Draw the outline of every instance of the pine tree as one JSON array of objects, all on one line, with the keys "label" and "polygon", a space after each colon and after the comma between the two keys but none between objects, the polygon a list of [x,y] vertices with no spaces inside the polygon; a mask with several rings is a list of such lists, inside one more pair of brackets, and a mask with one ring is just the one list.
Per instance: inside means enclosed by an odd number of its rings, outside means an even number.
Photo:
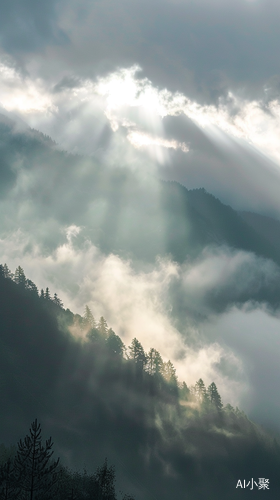
[{"label": "pine tree", "polygon": [[8,267],[6,263],[5,263],[3,267],[3,270],[4,278],[9,279],[13,279],[13,274]]},{"label": "pine tree", "polygon": [[26,284],[26,279],[24,271],[22,267],[20,266],[18,266],[15,271],[14,278],[14,282],[20,286],[24,288],[25,288]]},{"label": "pine tree", "polygon": [[209,386],[207,391],[209,398],[210,402],[215,406],[218,411],[220,411],[221,410],[223,406],[222,402],[221,397],[214,382],[212,382]]},{"label": "pine tree", "polygon": [[100,467],[97,470],[94,477],[96,482],[97,488],[97,498],[101,500],[116,500],[115,491],[115,470],[113,466],[108,467],[107,459],[106,457],[104,464]]},{"label": "pine tree", "polygon": [[151,348],[147,356],[147,361],[146,366],[147,370],[150,375],[156,375],[156,376],[162,373],[163,367],[163,361],[159,351],[153,348]]},{"label": "pine tree", "polygon": [[143,369],[146,364],[147,358],[143,348],[140,342],[135,338],[132,341],[130,346],[128,347],[129,351],[129,358],[134,360],[135,363],[137,367]]},{"label": "pine tree", "polygon": [[61,308],[63,308],[63,304],[61,300],[59,298],[56,293],[54,293],[54,297],[51,299],[53,303],[57,306]]},{"label": "pine tree", "polygon": [[20,490],[16,480],[14,467],[12,458],[10,456],[5,463],[0,464],[0,496],[1,500],[16,500],[20,494]]},{"label": "pine tree", "polygon": [[101,316],[97,327],[98,329],[98,330],[103,337],[107,338],[108,334],[108,326],[106,321],[103,316]]},{"label": "pine tree", "polygon": [[177,381],[176,370],[174,366],[170,360],[167,362],[163,363],[163,368],[162,370],[164,378],[170,383],[176,385],[177,385]]},{"label": "pine tree", "polygon": [[125,349],[125,346],[120,337],[110,328],[108,331],[108,336],[106,342],[107,348],[108,346],[109,351],[116,355],[121,356],[123,356],[123,353]]},{"label": "pine tree", "polygon": [[195,394],[196,398],[199,403],[203,403],[206,400],[207,396],[206,388],[204,383],[202,379],[200,378],[196,383],[194,388],[195,390]]},{"label": "pine tree", "polygon": [[189,399],[190,395],[190,390],[185,382],[183,382],[179,388],[179,394],[181,399],[187,401]]},{"label": "pine tree", "polygon": [[48,464],[53,454],[51,450],[53,444],[50,437],[46,442],[45,447],[41,444],[41,428],[36,419],[31,425],[30,434],[25,437],[24,441],[19,440],[17,454],[14,461],[14,467],[17,483],[22,493],[24,493],[26,500],[38,500],[43,499],[45,494],[51,491],[58,481],[58,476],[55,471],[59,462],[59,458],[51,464]]},{"label": "pine tree", "polygon": [[88,305],[86,305],[85,308],[85,310],[82,321],[82,328],[85,329],[91,328],[92,329],[96,329],[97,327],[96,322],[92,313]]},{"label": "pine tree", "polygon": [[4,267],[1,263],[0,268],[0,277],[5,278]]},{"label": "pine tree", "polygon": [[26,280],[26,286],[25,284],[26,289],[30,291],[32,293],[37,295],[38,297],[38,290],[36,285],[29,279]]},{"label": "pine tree", "polygon": [[49,289],[47,286],[46,289],[44,296],[45,300],[50,301],[51,301],[51,297],[50,294]]}]

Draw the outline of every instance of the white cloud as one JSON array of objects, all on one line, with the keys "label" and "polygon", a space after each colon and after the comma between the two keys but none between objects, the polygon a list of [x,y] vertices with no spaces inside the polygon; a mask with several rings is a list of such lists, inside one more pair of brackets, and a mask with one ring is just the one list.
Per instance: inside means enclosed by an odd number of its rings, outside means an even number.
[{"label": "white cloud", "polygon": [[160,146],[166,148],[176,149],[180,149],[184,152],[188,152],[189,150],[188,146],[184,142],[181,143],[175,140],[168,140],[158,137],[154,137],[148,134],[136,131],[130,131],[127,137],[130,142],[137,148],[148,146]]},{"label": "white cloud", "polygon": [[[93,154],[98,147],[98,141],[108,121],[116,135],[121,127],[126,130],[127,148],[131,145],[137,150],[149,150],[155,161],[168,162],[167,150],[179,149],[186,153],[191,148],[191,144],[170,137],[166,137],[162,119],[168,116],[186,115],[208,135],[211,140],[218,145],[225,141],[226,135],[239,139],[252,146],[261,153],[279,163],[280,157],[279,135],[280,131],[280,102],[274,99],[265,104],[261,101],[244,99],[229,91],[226,97],[220,97],[216,105],[201,105],[180,92],[172,92],[167,89],[159,89],[148,79],[138,77],[141,69],[138,65],[120,69],[96,80],[78,79],[70,86],[62,86],[59,92],[53,92],[54,82],[50,83],[31,75],[23,75],[8,61],[3,59],[0,63],[0,102],[4,109],[18,113],[31,126],[37,128],[54,137],[62,147],[78,152]],[[118,141],[120,145],[123,139],[120,135]]]},{"label": "white cloud", "polygon": [[39,79],[33,79],[30,77],[24,77],[13,67],[0,61],[0,101],[2,106],[8,111],[16,111],[25,116],[34,113],[42,113],[46,114],[55,112],[57,109],[45,88],[44,82]]},{"label": "white cloud", "polygon": [[159,260],[152,271],[135,271],[131,262],[122,260],[119,256],[112,254],[105,256],[93,245],[87,241],[81,249],[75,245],[75,240],[80,231],[78,226],[65,227],[65,242],[59,246],[51,253],[47,255],[36,245],[30,251],[28,235],[19,231],[0,241],[1,262],[6,262],[13,271],[19,264],[23,267],[27,277],[33,280],[39,288],[49,287],[52,295],[55,291],[71,311],[83,313],[85,304],[89,305],[96,319],[102,315],[107,319],[108,323],[123,339],[127,346],[135,336],[139,339],[147,352],[152,346],[160,351],[165,361],[171,359],[175,366],[180,380],[185,380],[189,385],[195,383],[201,376],[208,385],[214,380],[220,388],[224,398],[236,401],[246,385],[241,389],[239,380],[224,378],[217,367],[224,359],[239,373],[243,370],[239,360],[226,346],[222,347],[216,341],[208,343],[201,335],[199,329],[189,326],[189,335],[196,338],[196,345],[191,346],[174,326],[170,316],[170,305],[169,288],[171,281],[179,278],[180,267],[169,260]]}]

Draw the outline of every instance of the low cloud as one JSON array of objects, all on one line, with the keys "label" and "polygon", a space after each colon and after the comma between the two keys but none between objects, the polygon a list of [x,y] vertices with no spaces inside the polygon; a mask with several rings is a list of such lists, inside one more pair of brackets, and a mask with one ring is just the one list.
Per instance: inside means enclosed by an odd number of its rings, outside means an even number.
[{"label": "low cloud", "polygon": [[[167,260],[158,260],[156,267],[149,271],[135,270],[131,262],[122,260],[119,256],[112,254],[105,256],[95,246],[88,242],[81,248],[75,247],[75,240],[79,233],[78,226],[71,226],[66,229],[66,241],[49,255],[43,255],[39,247],[28,252],[28,237],[20,232],[0,241],[1,258],[14,270],[17,265],[22,265],[27,276],[35,282],[39,288],[49,286],[51,293],[55,292],[72,311],[83,314],[85,303],[89,305],[97,320],[102,315],[107,319],[108,323],[122,338],[127,346],[135,336],[139,339],[147,352],[152,346],[160,351],[165,360],[171,359],[175,366],[180,380],[186,380],[188,384],[194,384],[201,376],[208,385],[215,379],[224,397],[237,401],[235,394],[241,390],[240,376],[243,372],[243,367],[235,356],[224,345],[223,349],[216,341],[210,343],[201,334],[200,327],[196,327],[187,320],[187,327],[182,334],[174,325],[171,312],[172,302],[169,289],[171,281],[178,280],[180,271],[177,264]],[[226,361],[227,366],[234,366],[235,376],[229,377],[218,368]],[[188,301],[188,293],[184,299]]]}]

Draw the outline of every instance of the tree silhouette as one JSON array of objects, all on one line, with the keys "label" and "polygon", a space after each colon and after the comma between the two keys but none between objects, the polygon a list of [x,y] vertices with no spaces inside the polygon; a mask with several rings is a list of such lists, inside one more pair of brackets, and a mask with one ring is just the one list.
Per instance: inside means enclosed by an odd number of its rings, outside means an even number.
[{"label": "tree silhouette", "polygon": [[223,406],[222,402],[221,397],[214,382],[212,382],[209,386],[207,391],[209,398],[210,402],[216,407],[216,409],[220,411],[221,410]]},{"label": "tree silhouette", "polygon": [[12,458],[10,456],[6,462],[1,464],[0,469],[0,496],[1,500],[16,500],[20,494],[20,490],[16,480],[14,467]]},{"label": "tree silhouette", "polygon": [[147,359],[146,355],[144,351],[143,347],[139,341],[135,338],[132,341],[130,346],[128,347],[129,351],[129,358],[134,360],[135,363],[137,367],[143,369],[146,363]]},{"label": "tree silhouette", "polygon": [[115,491],[115,470],[113,466],[108,467],[107,459],[106,457],[104,464],[98,468],[94,476],[96,483],[96,500],[116,500]]},{"label": "tree silhouette", "polygon": [[24,288],[25,288],[26,284],[26,277],[23,268],[20,266],[18,266],[15,271],[14,276],[14,282],[20,286]]},{"label": "tree silhouette", "polygon": [[2,266],[3,268],[3,270],[2,270],[4,278],[8,279],[12,279],[13,277],[13,275],[6,263]]},{"label": "tree silhouette", "polygon": [[159,351],[153,348],[151,348],[147,356],[147,370],[150,375],[158,375],[162,373],[163,365],[163,361]]},{"label": "tree silhouette", "polygon": [[100,334],[106,338],[107,338],[108,332],[108,326],[106,321],[103,316],[101,316],[97,327]]},{"label": "tree silhouette", "polygon": [[34,294],[36,294],[37,297],[38,295],[38,289],[36,285],[29,279],[27,279],[25,284],[25,288],[29,291]]},{"label": "tree silhouette", "polygon": [[189,399],[190,395],[190,390],[184,380],[183,382],[179,388],[179,394],[181,399],[187,401]]},{"label": "tree silhouette", "polygon": [[63,308],[63,304],[61,300],[61,298],[60,300],[56,293],[54,293],[54,297],[51,299],[53,303],[57,306],[61,308]]},{"label": "tree silhouette", "polygon": [[92,313],[88,305],[86,305],[85,308],[85,310],[82,321],[82,327],[83,329],[86,328],[96,329],[97,327],[96,322]]},{"label": "tree silhouette", "polygon": [[59,462],[59,458],[51,464],[48,463],[53,455],[51,437],[46,441],[45,448],[41,442],[41,428],[36,419],[31,425],[30,434],[25,437],[24,441],[19,440],[17,454],[14,460],[14,471],[16,482],[20,489],[25,495],[26,500],[39,500],[43,499],[45,494],[51,491],[58,481],[58,475],[55,471]]},{"label": "tree silhouette", "polygon": [[167,362],[163,363],[163,367],[162,372],[164,377],[167,381],[168,382],[172,384],[177,385],[177,381],[176,370],[174,366],[170,360]]},{"label": "tree silhouette", "polygon": [[106,340],[106,345],[110,352],[119,356],[123,356],[123,353],[125,349],[125,346],[120,337],[110,328],[108,331],[108,336]]},{"label": "tree silhouette", "polygon": [[205,385],[202,379],[200,378],[196,383],[194,388],[195,390],[195,396],[197,400],[199,403],[203,403],[205,402],[207,398],[207,394]]}]

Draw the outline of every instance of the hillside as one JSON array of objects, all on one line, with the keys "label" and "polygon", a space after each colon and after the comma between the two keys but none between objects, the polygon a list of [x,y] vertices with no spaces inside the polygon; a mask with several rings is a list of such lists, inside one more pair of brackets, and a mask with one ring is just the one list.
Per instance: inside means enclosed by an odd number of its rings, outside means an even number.
[{"label": "hillside", "polygon": [[[120,483],[139,500],[170,499],[215,499],[222,496],[231,499],[238,498],[237,480],[260,476],[269,478],[271,487],[265,496],[275,499],[280,492],[277,479],[280,462],[279,446],[243,413],[229,405],[222,406],[216,396],[211,400],[209,389],[206,393],[201,379],[193,389],[180,384],[172,367],[168,377],[146,366],[139,346],[133,351],[131,346],[126,357],[118,335],[109,330],[104,319],[96,327],[91,312],[87,310],[84,318],[64,309],[56,296],[52,299],[46,291],[39,296],[33,283],[27,280],[21,268],[17,270],[13,279],[6,268],[1,267],[0,288],[0,323],[1,339],[0,360],[2,376],[1,391],[1,441],[7,445],[14,444],[35,417],[41,421],[46,433],[52,435],[57,455],[68,465],[81,468],[84,462],[90,471],[104,461],[105,455],[115,466]],[[244,498],[249,498],[250,492],[242,491]]]}]

